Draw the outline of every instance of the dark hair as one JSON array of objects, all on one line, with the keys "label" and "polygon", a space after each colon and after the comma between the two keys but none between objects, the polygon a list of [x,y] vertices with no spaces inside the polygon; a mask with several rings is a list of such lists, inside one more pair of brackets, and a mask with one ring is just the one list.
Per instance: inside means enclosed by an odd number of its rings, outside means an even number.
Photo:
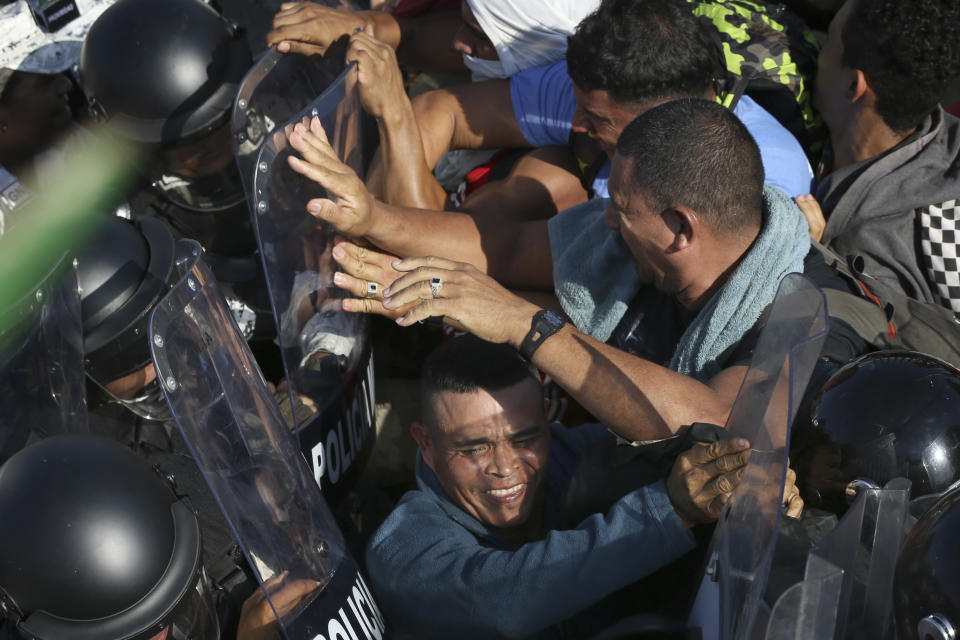
[{"label": "dark hair", "polygon": [[601,89],[609,92],[615,100],[629,102],[659,101],[681,97],[704,97],[715,79],[723,76],[722,55],[699,20],[693,15],[691,6],[681,0],[604,0],[598,9],[583,20],[568,39],[567,59],[569,76],[582,91]]},{"label": "dark hair", "polygon": [[759,148],[746,128],[735,115],[721,105],[704,99],[684,98],[657,106],[636,118],[622,132],[617,145],[617,154],[632,160],[630,178],[634,189],[645,197],[650,205],[659,209],[681,205],[687,206],[699,213],[713,230],[722,234],[733,234],[744,228],[759,228],[762,224],[762,196],[764,175]]},{"label": "dark hair", "polygon": [[432,418],[429,414],[432,397],[441,392],[470,393],[481,389],[491,392],[508,388],[527,380],[540,384],[534,369],[511,345],[490,343],[471,335],[463,335],[446,342],[431,353],[424,362],[420,379],[421,407],[425,424],[432,424]]},{"label": "dark hair", "polygon": [[890,128],[899,132],[909,131],[918,125],[926,115],[936,108],[952,80],[960,76],[960,2],[955,0],[854,0],[841,34],[843,49],[842,63],[846,66],[863,71],[877,97],[876,110]]}]

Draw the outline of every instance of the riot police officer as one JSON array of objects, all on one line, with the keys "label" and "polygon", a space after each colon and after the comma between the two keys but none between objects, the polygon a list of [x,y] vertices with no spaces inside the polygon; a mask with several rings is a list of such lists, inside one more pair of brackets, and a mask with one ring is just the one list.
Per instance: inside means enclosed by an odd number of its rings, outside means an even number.
[{"label": "riot police officer", "polygon": [[146,154],[139,169],[148,184],[129,198],[134,216],[155,215],[164,218],[179,236],[200,241],[221,284],[232,284],[234,311],[257,309],[262,329],[272,326],[241,179],[234,163],[229,120],[236,89],[253,61],[241,31],[200,0],[121,0],[102,13],[87,33],[80,59],[81,82],[92,113],[117,138],[135,144]]}]

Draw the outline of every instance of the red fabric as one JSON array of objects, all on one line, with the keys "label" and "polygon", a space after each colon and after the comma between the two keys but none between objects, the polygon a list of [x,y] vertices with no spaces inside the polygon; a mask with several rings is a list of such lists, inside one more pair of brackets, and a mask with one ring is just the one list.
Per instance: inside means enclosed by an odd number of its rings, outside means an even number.
[{"label": "red fabric", "polygon": [[397,6],[392,10],[392,14],[399,17],[409,18],[428,13],[453,10],[460,8],[460,0],[400,0]]},{"label": "red fabric", "polygon": [[958,102],[948,107],[947,106],[946,111],[957,117],[960,117],[960,102]]}]

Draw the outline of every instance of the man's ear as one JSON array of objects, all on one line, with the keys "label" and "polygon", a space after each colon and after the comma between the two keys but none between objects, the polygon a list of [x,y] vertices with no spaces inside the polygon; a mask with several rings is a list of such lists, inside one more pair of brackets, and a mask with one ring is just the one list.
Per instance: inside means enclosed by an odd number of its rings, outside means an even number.
[{"label": "man's ear", "polygon": [[667,209],[664,214],[667,225],[673,235],[673,240],[669,248],[670,252],[675,252],[690,248],[699,237],[702,221],[696,212],[686,206],[680,205]]},{"label": "man's ear", "polygon": [[868,79],[862,70],[856,69],[852,69],[851,74],[847,88],[847,98],[852,104],[862,99],[867,92],[873,92]]},{"label": "man's ear", "polygon": [[416,442],[423,458],[424,462],[432,469],[434,469],[433,456],[433,444],[428,430],[421,422],[413,422],[410,427],[410,431],[411,435]]}]

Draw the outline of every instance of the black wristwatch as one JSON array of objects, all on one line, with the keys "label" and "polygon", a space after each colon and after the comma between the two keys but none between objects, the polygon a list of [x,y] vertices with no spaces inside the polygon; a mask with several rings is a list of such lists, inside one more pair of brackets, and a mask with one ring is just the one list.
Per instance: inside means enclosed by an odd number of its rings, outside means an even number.
[{"label": "black wristwatch", "polygon": [[518,351],[525,359],[530,360],[535,352],[545,340],[559,331],[567,322],[561,315],[550,309],[538,311],[533,317],[532,326],[520,345]]}]

